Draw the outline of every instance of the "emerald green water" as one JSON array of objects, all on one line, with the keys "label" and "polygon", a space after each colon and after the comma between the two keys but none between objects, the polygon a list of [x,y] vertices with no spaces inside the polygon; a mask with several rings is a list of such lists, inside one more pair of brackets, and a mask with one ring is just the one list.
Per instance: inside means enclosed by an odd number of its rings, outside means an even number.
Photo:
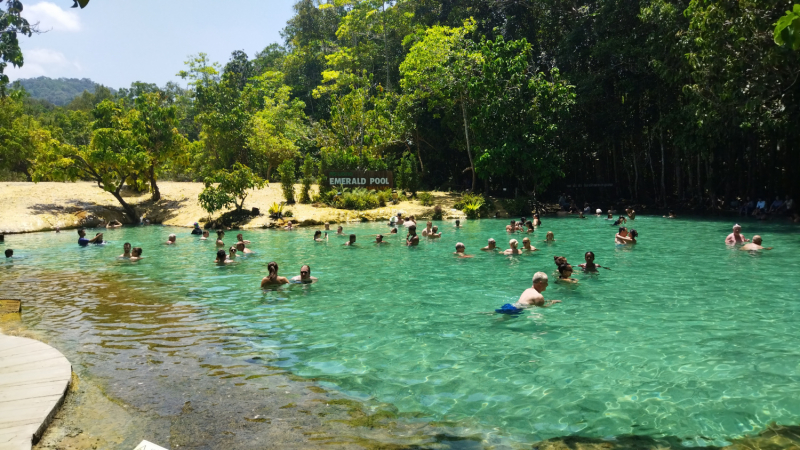
[{"label": "emerald green water", "polygon": [[[238,331],[227,340],[237,351],[220,344],[219,353],[261,355],[242,363],[282,367],[355,397],[391,403],[404,412],[419,412],[434,420],[457,422],[487,436],[525,442],[567,435],[607,438],[620,435],[675,436],[686,445],[724,444],[729,439],[758,432],[771,423],[800,424],[800,287],[797,227],[782,224],[755,222],[743,223],[747,238],[757,231],[774,250],[754,255],[724,246],[732,221],[667,219],[644,216],[627,225],[641,233],[636,247],[617,247],[614,243],[615,226],[600,218],[549,218],[531,237],[539,253],[510,257],[478,251],[490,236],[507,249],[506,220],[467,221],[462,229],[454,229],[451,222],[440,222],[441,240],[423,240],[418,248],[405,248],[402,235],[387,235],[388,246],[370,245],[373,234],[388,232],[384,224],[346,224],[344,232],[358,234],[358,247],[344,248],[345,237],[331,236],[328,243],[314,243],[313,228],[290,232],[268,230],[243,232],[255,254],[223,267],[214,264],[214,243],[199,241],[185,229],[158,227],[130,228],[105,232],[109,245],[78,248],[75,231],[9,236],[0,249],[14,248],[17,258],[0,263],[0,276],[44,270],[76,274],[89,282],[96,276],[112,276],[132,288],[155,295],[167,303],[193,305],[206,311],[199,320],[180,322],[182,346],[211,339],[214,324]],[[545,271],[552,277],[544,298],[564,301],[551,308],[530,310],[518,318],[485,313],[517,299],[536,271]],[[597,264],[612,268],[593,275],[576,272],[577,286],[555,283],[554,255],[564,255],[576,266],[587,250],[595,251]],[[258,286],[269,261],[278,261],[281,276],[297,276],[301,264],[309,264],[320,283],[262,291]],[[145,324],[120,322],[104,336],[104,348],[146,337]],[[145,259],[137,263],[116,260],[125,241],[144,248]],[[456,259],[452,254],[455,242],[464,242],[472,259]],[[28,306],[39,316],[60,314],[43,303]],[[150,350],[168,355],[177,349],[165,341]],[[171,232],[178,235],[177,246],[161,245]],[[547,230],[555,232],[556,243],[542,243]],[[233,244],[235,232],[228,233],[225,243]],[[158,323],[159,332],[175,324]],[[82,320],[71,311],[70,321]]]}]

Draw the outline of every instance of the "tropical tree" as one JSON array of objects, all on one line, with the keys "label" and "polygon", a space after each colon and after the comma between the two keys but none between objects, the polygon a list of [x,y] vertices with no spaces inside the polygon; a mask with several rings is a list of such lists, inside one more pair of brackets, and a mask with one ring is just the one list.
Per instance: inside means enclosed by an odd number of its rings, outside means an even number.
[{"label": "tropical tree", "polygon": [[256,175],[250,168],[239,163],[235,163],[231,170],[220,170],[216,171],[204,181],[205,187],[198,197],[201,206],[210,213],[227,208],[233,205],[236,211],[242,211],[249,190],[262,188],[267,182]]},{"label": "tropical tree", "polygon": [[4,73],[6,68],[9,63],[16,67],[20,67],[24,64],[24,60],[17,36],[19,34],[30,37],[36,31],[21,14],[23,10],[23,4],[18,0],[6,0],[4,8],[2,4],[4,1],[0,0],[0,95],[5,96],[5,90],[9,80],[8,76]]},{"label": "tropical tree", "polygon": [[174,167],[186,164],[186,155],[185,148],[188,143],[186,139],[177,129],[178,123],[177,106],[167,104],[166,94],[159,92],[146,93],[135,98],[135,107],[138,112],[136,126],[137,132],[141,134],[141,140],[150,158],[147,175],[152,193],[152,202],[160,201],[161,195],[157,183],[157,176],[159,171],[169,165]]}]

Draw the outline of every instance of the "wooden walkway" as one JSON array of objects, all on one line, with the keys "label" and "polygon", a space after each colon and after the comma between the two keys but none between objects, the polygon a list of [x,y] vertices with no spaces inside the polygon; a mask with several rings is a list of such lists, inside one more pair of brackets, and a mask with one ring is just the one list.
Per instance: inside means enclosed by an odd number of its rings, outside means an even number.
[{"label": "wooden walkway", "polygon": [[33,444],[39,440],[62,402],[71,381],[71,364],[59,351],[41,342],[31,339],[0,335],[0,449],[15,450],[19,449],[30,450]]}]

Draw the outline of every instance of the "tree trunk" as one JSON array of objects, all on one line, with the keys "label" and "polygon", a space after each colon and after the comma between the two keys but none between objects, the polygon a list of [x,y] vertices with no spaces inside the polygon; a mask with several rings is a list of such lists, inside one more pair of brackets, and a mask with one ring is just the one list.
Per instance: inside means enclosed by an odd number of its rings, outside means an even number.
[{"label": "tree trunk", "polygon": [[151,200],[153,202],[158,202],[161,198],[161,194],[156,182],[155,171],[154,165],[151,165],[149,171],[149,179],[151,186],[152,195]]},{"label": "tree trunk", "polygon": [[663,138],[663,128],[659,125],[660,135],[661,162],[661,197],[665,208],[667,205],[666,195],[665,180],[665,154]]},{"label": "tree trunk", "polygon": [[137,213],[134,207],[130,204],[125,201],[120,194],[121,184],[115,191],[110,193],[119,201],[129,219],[131,224],[137,224],[139,218]]},{"label": "tree trunk", "polygon": [[697,156],[697,185],[698,195],[700,206],[703,206],[703,190],[701,180],[701,157],[699,153]]},{"label": "tree trunk", "polygon": [[463,97],[461,103],[462,110],[462,114],[464,126],[466,145],[472,173],[472,183],[471,192],[475,193],[476,185],[476,176],[474,164],[470,146],[467,117],[466,108]]},{"label": "tree trunk", "polygon": [[617,166],[617,162],[616,147],[615,143],[612,143],[612,156],[613,160],[612,160],[614,172],[614,179],[615,189],[617,196],[618,198],[620,193],[619,190],[619,184]]},{"label": "tree trunk", "polygon": [[638,181],[639,177],[637,160],[635,150],[632,146],[632,155],[634,170],[634,200],[638,200]]}]

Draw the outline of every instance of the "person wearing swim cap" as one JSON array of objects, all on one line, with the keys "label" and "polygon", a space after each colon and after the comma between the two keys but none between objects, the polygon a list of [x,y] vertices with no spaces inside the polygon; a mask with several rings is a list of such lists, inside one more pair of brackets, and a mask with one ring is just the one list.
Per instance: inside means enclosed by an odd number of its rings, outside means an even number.
[{"label": "person wearing swim cap", "polygon": [[202,235],[203,233],[199,225],[200,224],[196,222],[193,224],[193,228],[191,232],[192,235]]},{"label": "person wearing swim cap", "polygon": [[515,239],[511,239],[509,242],[510,248],[504,251],[503,254],[506,255],[517,255],[521,254],[521,251],[517,248],[518,246],[518,241]]},{"label": "person wearing swim cap", "polygon": [[310,284],[319,280],[315,277],[312,277],[310,274],[311,270],[309,265],[303,265],[300,270],[300,275],[292,278],[291,282],[295,283],[306,284]]},{"label": "person wearing swim cap", "polygon": [[732,245],[740,243],[750,242],[751,241],[740,234],[742,227],[738,224],[733,225],[733,232],[726,237],[725,243],[728,245]]},{"label": "person wearing swim cap", "polygon": [[454,255],[458,256],[460,258],[472,258],[475,256],[465,254],[465,246],[462,242],[458,242],[455,247],[456,251],[455,250]]},{"label": "person wearing swim cap", "polygon": [[498,248],[496,248],[496,243],[495,239],[489,237],[488,241],[488,245],[485,247],[481,248],[482,251],[494,251]]},{"label": "person wearing swim cap", "polygon": [[739,250],[747,251],[770,250],[774,248],[770,247],[764,247],[760,244],[762,244],[762,238],[759,234],[752,237],[752,243],[748,243],[743,245]]}]

